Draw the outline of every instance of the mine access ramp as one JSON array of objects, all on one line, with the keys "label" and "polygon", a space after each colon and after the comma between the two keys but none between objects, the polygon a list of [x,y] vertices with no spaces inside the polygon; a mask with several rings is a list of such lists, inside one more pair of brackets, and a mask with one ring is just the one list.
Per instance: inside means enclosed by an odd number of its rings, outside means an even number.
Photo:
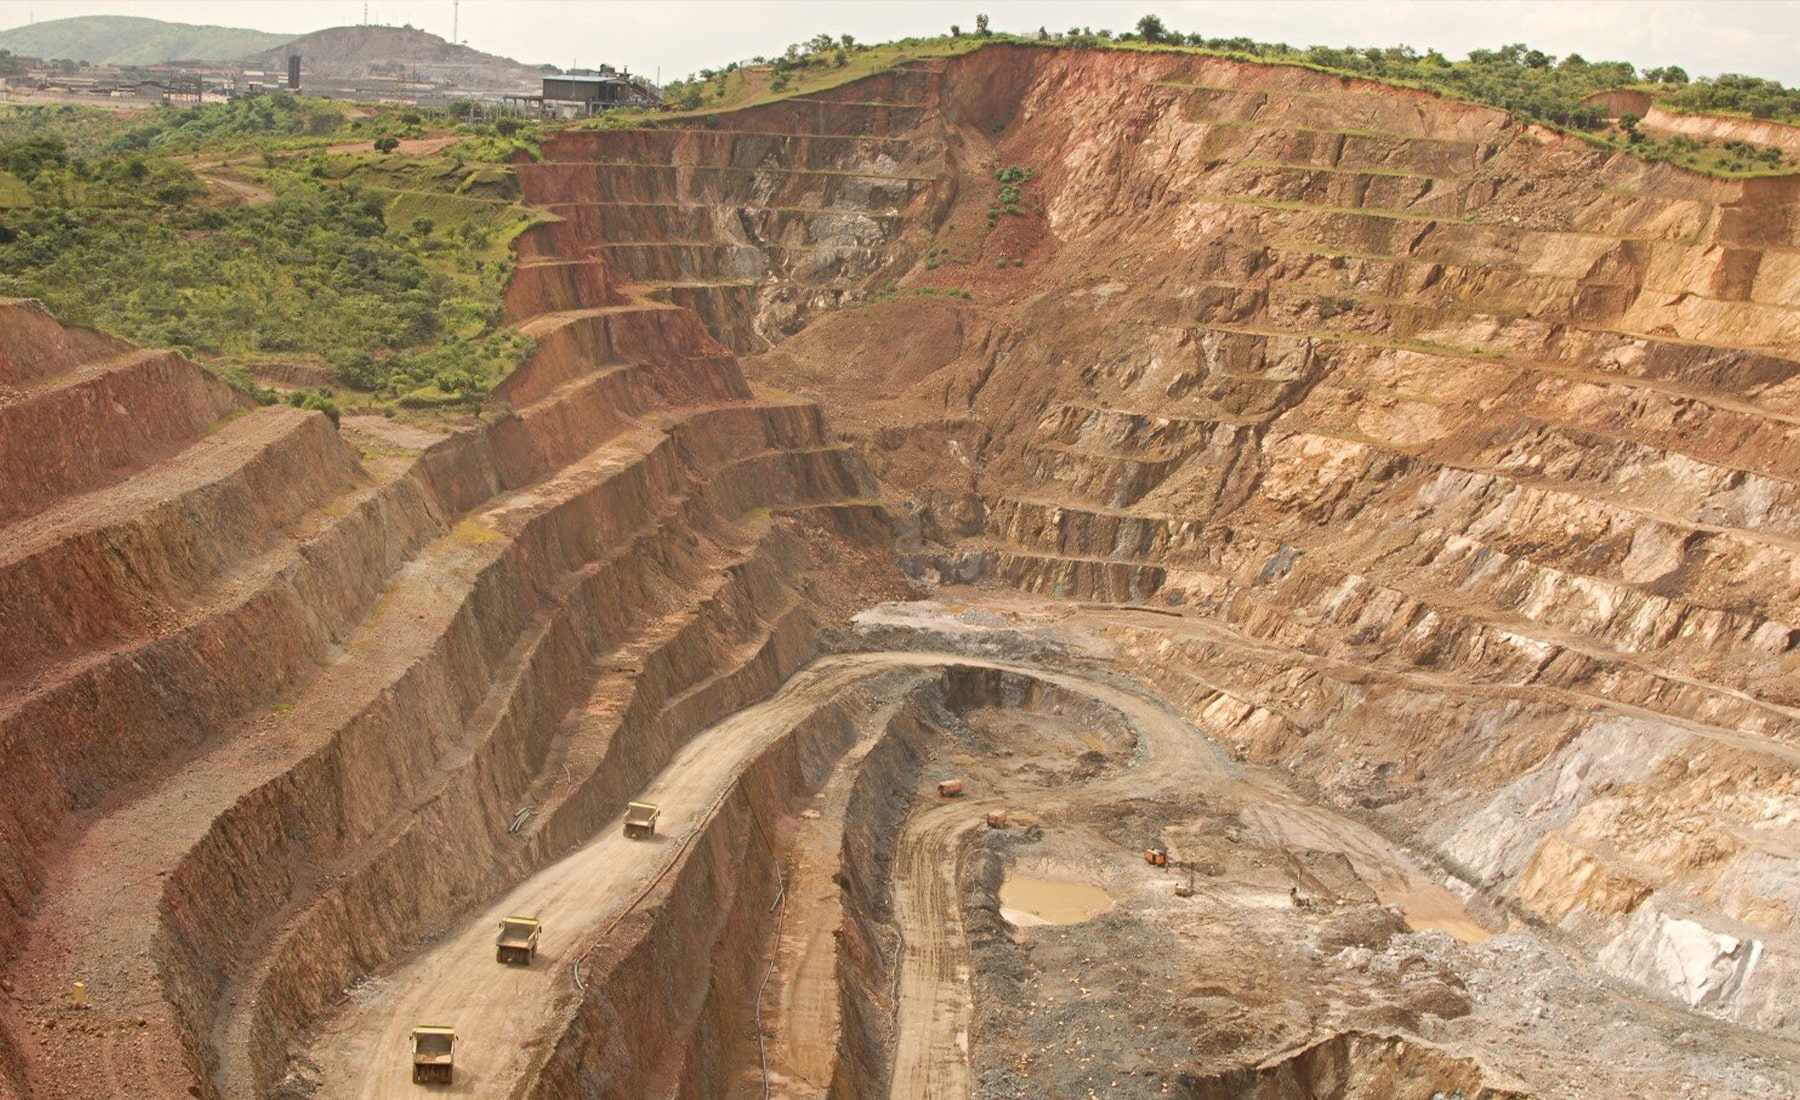
[{"label": "mine access ramp", "polygon": [[541,924],[537,919],[509,916],[500,922],[497,940],[497,961],[504,964],[529,966],[535,957],[541,932]]},{"label": "mine access ramp", "polygon": [[655,834],[656,822],[660,814],[659,806],[651,803],[633,801],[628,804],[624,825],[624,835],[631,839],[651,839]]},{"label": "mine access ramp", "polygon": [[412,1081],[416,1084],[451,1084],[453,1076],[453,1055],[456,1038],[454,1027],[423,1025],[412,1028],[411,1036],[412,1056]]}]

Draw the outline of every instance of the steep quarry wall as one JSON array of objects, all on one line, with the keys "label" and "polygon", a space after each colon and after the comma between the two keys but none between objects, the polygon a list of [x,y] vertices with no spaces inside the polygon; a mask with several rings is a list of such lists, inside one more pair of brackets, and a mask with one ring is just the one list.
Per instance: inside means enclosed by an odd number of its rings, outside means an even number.
[{"label": "steep quarry wall", "polygon": [[557,1042],[528,1070],[529,1096],[637,1097],[650,1090],[694,1098],[730,1095],[739,1070],[755,1057],[744,1038],[754,1027],[751,1011],[762,969],[759,948],[769,933],[782,883],[772,823],[800,808],[858,736],[857,717],[871,710],[872,700],[865,698],[831,703],[805,718],[750,763],[688,845],[684,862],[610,926],[605,940],[581,966],[587,976],[582,994],[559,1023]]},{"label": "steep quarry wall", "polygon": [[[1800,365],[1795,182],[1713,180],[1594,149],[1487,108],[1303,70],[1195,57],[1005,48],[943,62],[925,102],[943,134],[942,205],[906,218],[894,254],[921,257],[898,281],[901,297],[831,314],[752,363],[752,373],[822,399],[895,500],[909,499],[924,539],[911,568],[928,581],[992,580],[1039,596],[1174,608],[1205,627],[1141,615],[1119,626],[1144,662],[1250,759],[1291,765],[1330,800],[1367,810],[1431,848],[1495,902],[1579,935],[1603,967],[1694,1005],[1767,1028],[1792,1026],[1795,928],[1785,899],[1799,887],[1784,809],[1793,794],[1793,543],[1786,532],[1793,380]],[[989,218],[1001,165],[1024,166],[1020,214]],[[1631,766],[1612,777],[1621,729],[1635,739]]]},{"label": "steep quarry wall", "polygon": [[758,350],[798,330],[816,313],[861,300],[916,259],[896,239],[908,220],[935,217],[949,197],[942,187],[945,131],[928,103],[934,96],[937,72],[921,68],[897,71],[855,85],[855,92],[827,92],[690,123],[668,123],[651,130],[563,132],[545,143],[545,165],[535,172],[538,200],[561,217],[618,276],[700,316],[712,334],[739,353]]},{"label": "steep quarry wall", "polygon": [[[508,299],[509,320],[537,338],[537,353],[500,387],[513,412],[494,423],[428,441],[352,416],[341,437],[320,414],[252,406],[189,362],[61,327],[29,304],[6,304],[4,476],[37,492],[9,495],[0,605],[8,620],[41,623],[0,659],[0,716],[18,784],[3,802],[10,1006],[5,1071],[14,1092],[95,1096],[128,1072],[148,1095],[262,1095],[291,1077],[293,1043],[354,984],[482,897],[583,840],[698,730],[769,693],[811,655],[815,631],[848,587],[891,586],[876,567],[888,530],[856,453],[834,441],[814,406],[759,397],[693,313],[627,293],[563,222],[528,233]],[[86,980],[93,1012],[58,1023],[75,980]],[[532,199],[545,199],[554,167],[522,172]],[[97,1055],[82,1050],[85,1035],[106,1036]]]},{"label": "steep quarry wall", "polygon": [[[519,1095],[748,1094],[783,832],[861,738],[837,843],[835,1095],[889,1094],[902,966],[892,868],[932,747],[955,713],[999,705],[1070,735],[1019,782],[1034,797],[1121,766],[1098,712],[1023,672],[957,672],[906,700],[829,692],[765,730],[724,726],[814,673],[821,625],[905,591],[891,549],[922,584],[978,583],[1093,630],[1079,660],[1104,650],[1180,710],[1181,763],[1209,776],[1261,765],[1334,813],[1267,785],[1265,804],[1177,805],[1112,775],[1093,814],[1060,802],[1072,848],[1100,861],[1163,834],[1243,855],[1233,898],[1300,921],[1258,860],[1311,858],[1382,945],[1401,923],[1372,900],[1384,889],[1461,909],[1439,885],[1357,872],[1394,863],[1376,831],[1430,854],[1480,909],[1554,931],[1587,961],[1680,1007],[1781,1037],[1800,1026],[1797,605],[1800,188],[1790,178],[1726,183],[1601,152],[1489,109],[1313,72],[1182,54],[1002,47],[904,67],[836,90],[691,123],[558,133],[519,175],[526,199],[559,217],[522,237],[506,315],[537,349],[497,390],[509,413],[444,434],[251,403],[185,359],[62,327],[31,303],[0,302],[0,482],[0,622],[33,624],[0,652],[0,741],[15,781],[0,797],[0,1095],[295,1096],[342,1086],[306,1056],[330,1021],[533,873],[582,850],[629,800],[710,736],[764,737],[656,875],[556,965],[552,1025],[519,1053]],[[1168,1081],[1195,1097],[1376,1096],[1440,1086],[1500,1098],[1475,1060],[1336,1018],[1228,1017],[1212,984],[1180,993],[1221,1061],[1311,1035],[1259,1064]],[[1469,1012],[1440,971],[1405,955],[1427,992],[1377,1007],[1408,1027]],[[1073,660],[1074,648],[980,630],[974,609],[968,651]],[[984,879],[974,907],[990,941],[1014,951]],[[1084,942],[1158,943],[1122,917]],[[982,820],[968,815],[926,838],[953,847]],[[1354,970],[1324,948],[1281,965]],[[1205,981],[1255,986],[1260,972],[1223,965]]]},{"label": "steep quarry wall", "polygon": [[1736,140],[1776,146],[1790,152],[1800,151],[1800,127],[1772,121],[1713,115],[1698,115],[1666,110],[1652,105],[1641,112],[1645,125],[1657,131],[1686,135],[1709,141],[1727,141]]}]

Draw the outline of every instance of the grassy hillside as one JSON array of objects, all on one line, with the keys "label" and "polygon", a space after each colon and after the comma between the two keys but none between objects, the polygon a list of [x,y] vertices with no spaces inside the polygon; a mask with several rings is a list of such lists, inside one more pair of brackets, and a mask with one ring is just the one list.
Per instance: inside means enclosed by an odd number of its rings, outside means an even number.
[{"label": "grassy hillside", "polygon": [[[293,394],[335,413],[337,400],[380,407],[474,407],[529,349],[529,342],[500,324],[513,238],[544,216],[521,202],[509,158],[532,150],[533,128],[460,126],[446,115],[397,107],[354,118],[332,102],[281,95],[123,117],[91,108],[0,108],[0,296],[39,297],[65,321],[100,328],[144,344],[186,348],[246,388],[265,364],[304,364],[336,380],[335,392]],[[376,141],[443,137],[424,155],[379,152]]]},{"label": "grassy hillside", "polygon": [[172,23],[147,18],[123,16],[87,16],[53,20],[0,31],[0,48],[19,55],[114,64],[151,64],[174,60],[225,60],[271,49],[294,37],[247,29]]}]

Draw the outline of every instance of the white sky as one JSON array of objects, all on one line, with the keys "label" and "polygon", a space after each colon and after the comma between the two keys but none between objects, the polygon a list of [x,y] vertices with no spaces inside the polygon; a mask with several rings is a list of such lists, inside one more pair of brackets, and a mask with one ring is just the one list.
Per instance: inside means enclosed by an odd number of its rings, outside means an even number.
[{"label": "white sky", "polygon": [[[1744,72],[1800,85],[1800,0],[634,0],[460,0],[460,37],[473,47],[531,63],[615,64],[667,80],[755,55],[770,55],[823,31],[870,41],[943,32],[954,21],[971,30],[976,12],[988,12],[995,30],[1031,32],[1041,24],[1057,31],[1075,25],[1128,30],[1142,14],[1157,13],[1171,29],[1217,37],[1243,36],[1298,45],[1410,45],[1461,57],[1471,49],[1521,41],[1556,55],[1577,51],[1591,60],[1629,60],[1642,67],[1680,64],[1693,75]],[[363,0],[0,0],[0,29],[74,15],[118,14],[297,33],[363,21]],[[450,38],[453,0],[367,0],[370,22],[413,25]]]}]

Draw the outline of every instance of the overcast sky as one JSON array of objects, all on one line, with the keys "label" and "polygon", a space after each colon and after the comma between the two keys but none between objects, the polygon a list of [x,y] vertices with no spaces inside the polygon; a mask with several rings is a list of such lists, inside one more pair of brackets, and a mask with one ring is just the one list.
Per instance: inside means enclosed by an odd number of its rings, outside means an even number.
[{"label": "overcast sky", "polygon": [[[823,31],[870,41],[943,32],[953,21],[971,29],[977,12],[988,12],[995,30],[1030,32],[1042,24],[1056,31],[1075,25],[1128,30],[1142,14],[1155,12],[1173,29],[1219,37],[1243,36],[1298,45],[1411,45],[1461,57],[1472,49],[1519,41],[1558,55],[1576,51],[1591,60],[1628,60],[1642,67],[1680,64],[1693,75],[1744,72],[1800,85],[1800,0],[634,0],[460,0],[459,37],[473,47],[532,63],[589,66],[605,62],[666,79],[756,55],[768,55]],[[121,14],[294,33],[363,22],[363,0],[0,0],[0,29],[74,15]],[[411,25],[451,37],[453,0],[367,0],[370,22]]]}]

